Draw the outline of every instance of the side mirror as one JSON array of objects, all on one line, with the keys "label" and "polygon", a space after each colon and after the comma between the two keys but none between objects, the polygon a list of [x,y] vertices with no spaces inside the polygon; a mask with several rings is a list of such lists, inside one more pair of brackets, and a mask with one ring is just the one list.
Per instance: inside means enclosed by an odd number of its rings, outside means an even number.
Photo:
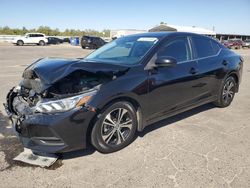
[{"label": "side mirror", "polygon": [[177,62],[177,60],[175,58],[167,56],[160,56],[162,57],[158,57],[155,62],[155,65],[158,67],[172,67],[176,66]]}]

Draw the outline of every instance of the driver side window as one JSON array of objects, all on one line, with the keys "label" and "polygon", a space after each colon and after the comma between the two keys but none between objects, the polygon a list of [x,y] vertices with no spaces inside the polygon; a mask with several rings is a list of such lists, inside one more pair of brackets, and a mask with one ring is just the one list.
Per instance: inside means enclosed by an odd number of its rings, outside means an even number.
[{"label": "driver side window", "polygon": [[158,58],[162,56],[169,56],[175,58],[177,61],[177,63],[190,60],[191,58],[191,53],[188,40],[186,37],[179,37],[169,41],[168,41],[164,44],[163,45],[159,50],[157,54],[157,56]]}]

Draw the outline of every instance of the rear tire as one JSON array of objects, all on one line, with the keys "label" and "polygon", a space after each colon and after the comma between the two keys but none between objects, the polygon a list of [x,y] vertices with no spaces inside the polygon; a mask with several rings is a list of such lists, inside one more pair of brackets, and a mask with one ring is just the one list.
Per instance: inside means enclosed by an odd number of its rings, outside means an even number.
[{"label": "rear tire", "polygon": [[40,46],[44,46],[45,44],[46,43],[42,40],[38,42],[40,43],[39,44]]},{"label": "rear tire", "polygon": [[24,44],[25,43],[21,40],[18,40],[17,43],[18,46],[23,46]]},{"label": "rear tire", "polygon": [[229,106],[233,100],[233,98],[234,98],[237,86],[237,84],[234,77],[233,76],[229,76],[224,80],[222,84],[219,92],[218,99],[212,103],[216,106],[222,108]]},{"label": "rear tire", "polygon": [[133,106],[129,103],[125,101],[121,101],[119,102],[113,103],[105,108],[101,111],[100,116],[96,121],[92,130],[91,135],[91,142],[94,147],[99,151],[103,153],[109,153],[114,152],[120,150],[128,145],[133,141],[137,126],[137,119],[136,112]]}]

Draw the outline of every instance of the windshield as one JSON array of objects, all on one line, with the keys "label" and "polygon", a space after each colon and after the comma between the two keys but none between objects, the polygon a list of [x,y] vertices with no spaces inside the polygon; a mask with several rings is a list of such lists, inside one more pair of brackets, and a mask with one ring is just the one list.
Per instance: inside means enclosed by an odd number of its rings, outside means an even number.
[{"label": "windshield", "polygon": [[114,64],[137,64],[156,43],[157,43],[158,39],[154,37],[144,37],[132,36],[130,37],[123,37],[115,40],[109,43],[98,49],[86,57],[85,60],[88,60],[100,62],[106,62]]}]

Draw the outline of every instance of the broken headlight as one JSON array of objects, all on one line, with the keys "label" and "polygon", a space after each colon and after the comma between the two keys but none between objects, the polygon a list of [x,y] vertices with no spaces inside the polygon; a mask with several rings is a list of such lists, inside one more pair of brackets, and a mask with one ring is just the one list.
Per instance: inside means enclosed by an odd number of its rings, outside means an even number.
[{"label": "broken headlight", "polygon": [[82,106],[87,103],[96,92],[97,91],[93,91],[79,95],[67,98],[62,98],[64,99],[50,101],[38,103],[37,104],[34,108],[35,108],[34,110],[35,112],[48,113],[64,112],[72,109],[78,107]]}]

